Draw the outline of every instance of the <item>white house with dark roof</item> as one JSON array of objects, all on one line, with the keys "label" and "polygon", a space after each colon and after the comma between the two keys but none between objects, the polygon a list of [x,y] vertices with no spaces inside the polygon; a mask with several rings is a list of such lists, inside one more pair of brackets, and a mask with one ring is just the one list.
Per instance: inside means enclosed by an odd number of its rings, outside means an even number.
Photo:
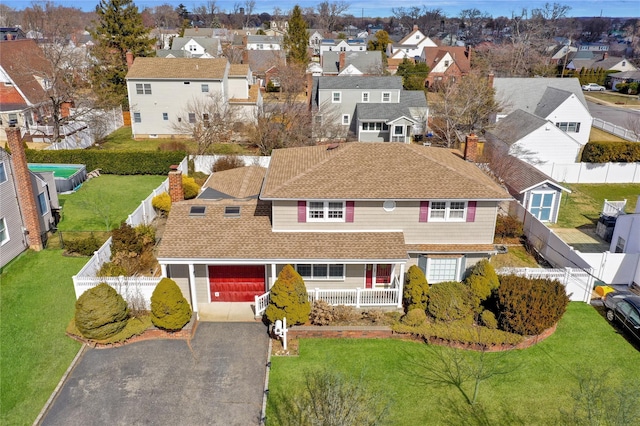
[{"label": "white house with dark roof", "polygon": [[175,57],[198,58],[213,58],[220,57],[223,53],[221,44],[219,38],[203,37],[176,37],[172,40],[171,51],[181,51],[183,56],[177,56]]},{"label": "white house with dark roof", "polygon": [[494,78],[493,85],[496,92],[496,99],[502,106],[502,112],[497,116],[497,120],[501,120],[514,111],[521,110],[550,122],[563,131],[582,146],[588,142],[593,119],[590,113],[579,82],[578,78]]},{"label": "white house with dark roof", "polygon": [[250,121],[255,119],[263,101],[258,86],[254,84],[251,70],[247,64],[229,64],[226,58],[204,59],[140,57],[134,60],[126,76],[128,96],[132,120],[132,133],[135,138],[169,137],[182,134],[173,126],[176,122],[187,120],[191,123],[205,122],[212,118],[205,114],[200,118],[193,107],[211,102],[222,102],[225,106],[234,108],[234,116],[236,120]]},{"label": "white house with dark roof", "polygon": [[256,301],[269,291],[282,267],[291,263],[302,276],[312,299],[326,299],[329,303],[362,306],[401,306],[404,274],[409,266],[416,265],[423,269],[430,283],[462,279],[474,264],[496,252],[493,242],[498,203],[511,198],[506,192],[472,163],[463,160],[447,149],[408,144],[368,143],[346,143],[274,150],[267,170],[252,166],[215,173],[207,181],[199,198],[173,203],[157,255],[164,275],[177,281],[195,311],[216,301]]},{"label": "white house with dark roof", "polygon": [[419,59],[423,52],[423,47],[437,47],[437,44],[419,30],[417,25],[413,25],[413,30],[397,43],[389,43],[387,46],[387,56],[391,59],[402,59],[406,58],[413,59]]},{"label": "white house with dark roof", "polygon": [[319,45],[319,53],[321,57],[327,52],[362,52],[367,51],[367,42],[363,39],[352,39],[348,40],[344,39],[322,39]]},{"label": "white house with dark roof", "polygon": [[501,120],[492,128],[486,131],[485,139],[500,151],[521,159],[529,164],[568,163],[578,162],[582,145],[570,136],[551,121],[522,110],[516,110]]},{"label": "white house with dark roof", "polygon": [[389,76],[338,76],[336,77],[314,77],[310,102],[315,124],[323,126],[342,127],[342,135],[354,135],[358,141],[371,142],[410,142],[413,135],[425,132],[428,115],[428,108],[424,91],[408,91],[403,89],[401,77]]}]

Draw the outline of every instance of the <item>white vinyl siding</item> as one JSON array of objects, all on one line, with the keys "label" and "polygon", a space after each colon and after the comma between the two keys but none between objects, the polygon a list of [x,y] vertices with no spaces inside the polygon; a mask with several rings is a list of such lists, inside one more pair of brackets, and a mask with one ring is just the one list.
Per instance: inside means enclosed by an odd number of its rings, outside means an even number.
[{"label": "white vinyl siding", "polygon": [[324,221],[331,222],[345,222],[345,203],[341,201],[310,201],[308,204],[307,220],[310,222]]},{"label": "white vinyl siding", "polygon": [[467,204],[466,202],[450,201],[431,201],[429,205],[429,212],[428,221],[466,221],[466,212]]},{"label": "white vinyl siding", "polygon": [[152,94],[151,85],[152,84],[146,83],[137,83],[136,86],[136,94],[141,95],[150,95]]}]

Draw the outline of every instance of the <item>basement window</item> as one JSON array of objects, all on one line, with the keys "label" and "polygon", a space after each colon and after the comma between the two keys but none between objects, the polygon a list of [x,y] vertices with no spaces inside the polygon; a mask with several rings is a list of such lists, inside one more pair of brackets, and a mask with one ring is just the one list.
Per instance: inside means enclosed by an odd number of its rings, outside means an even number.
[{"label": "basement window", "polygon": [[204,216],[206,211],[206,207],[204,206],[191,206],[189,214],[191,216]]},{"label": "basement window", "polygon": [[224,216],[227,217],[240,217],[240,207],[238,206],[226,206]]}]

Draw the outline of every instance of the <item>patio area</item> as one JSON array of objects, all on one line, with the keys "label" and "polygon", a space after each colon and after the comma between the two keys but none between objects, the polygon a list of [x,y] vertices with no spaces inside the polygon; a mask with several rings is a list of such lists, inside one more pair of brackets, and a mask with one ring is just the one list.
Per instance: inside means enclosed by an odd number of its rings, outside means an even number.
[{"label": "patio area", "polygon": [[595,234],[595,227],[582,227],[580,228],[552,228],[553,232],[561,238],[566,244],[583,253],[600,253],[609,250],[610,244]]}]

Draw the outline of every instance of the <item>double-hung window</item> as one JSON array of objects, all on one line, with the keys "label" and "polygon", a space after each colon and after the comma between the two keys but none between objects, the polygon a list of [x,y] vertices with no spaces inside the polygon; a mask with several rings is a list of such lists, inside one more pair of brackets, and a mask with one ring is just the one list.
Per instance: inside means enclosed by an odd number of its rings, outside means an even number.
[{"label": "double-hung window", "polygon": [[345,202],[341,201],[310,201],[308,204],[308,216],[307,218],[309,222],[329,221],[338,222],[345,222]]},{"label": "double-hung window", "polygon": [[45,193],[44,192],[39,194],[37,198],[41,215],[47,214],[48,210],[48,209],[46,197]]},{"label": "double-hung window", "polygon": [[578,122],[559,122],[555,125],[562,130],[568,133],[579,133],[580,131],[580,123]]},{"label": "double-hung window", "polygon": [[196,114],[194,113],[188,113],[188,119],[189,123],[195,123],[196,121]]},{"label": "double-hung window", "polygon": [[201,91],[204,93],[208,93],[209,91],[209,85],[207,84],[201,84]]},{"label": "double-hung window", "polygon": [[362,102],[364,103],[369,102],[369,92],[363,92],[362,95]]},{"label": "double-hung window", "polygon": [[147,83],[141,84],[143,83],[137,83],[136,86],[136,94],[140,95],[145,94],[143,95],[148,95],[152,94],[151,85],[152,84]]},{"label": "double-hung window", "polygon": [[382,102],[385,103],[389,103],[391,100],[391,93],[389,92],[383,92],[382,95]]},{"label": "double-hung window", "polygon": [[5,218],[0,218],[0,244],[3,244],[9,240],[9,236],[8,231],[6,226],[6,222]]},{"label": "double-hung window", "polygon": [[141,113],[139,112],[135,112],[133,113],[134,123],[141,123]]},{"label": "double-hung window", "polygon": [[342,117],[342,125],[349,125],[350,121],[350,115],[348,114],[343,114]]},{"label": "double-hung window", "polygon": [[341,92],[332,92],[332,103],[341,103]]},{"label": "double-hung window", "polygon": [[7,176],[4,162],[0,162],[0,183],[7,181]]},{"label": "double-hung window", "polygon": [[431,201],[429,207],[429,221],[465,221],[466,219],[467,202],[461,201]]}]

